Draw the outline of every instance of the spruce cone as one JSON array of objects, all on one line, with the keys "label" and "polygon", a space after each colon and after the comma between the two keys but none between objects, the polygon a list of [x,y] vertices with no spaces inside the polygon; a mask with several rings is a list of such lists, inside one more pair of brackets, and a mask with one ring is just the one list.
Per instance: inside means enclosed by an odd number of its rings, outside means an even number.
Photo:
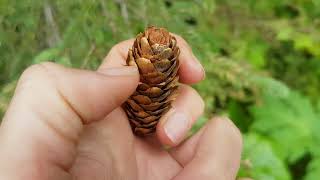
[{"label": "spruce cone", "polygon": [[159,120],[171,107],[171,103],[175,98],[177,94],[178,82],[179,78],[177,73],[179,66],[179,59],[178,59],[180,52],[175,37],[171,36],[167,30],[163,28],[149,27],[142,33],[138,34],[131,50],[129,50],[127,60],[127,65],[134,65],[138,67],[140,74],[140,82],[134,94],[128,99],[124,105],[124,107],[128,116],[133,132],[138,135],[146,135],[155,132],[156,126]]}]

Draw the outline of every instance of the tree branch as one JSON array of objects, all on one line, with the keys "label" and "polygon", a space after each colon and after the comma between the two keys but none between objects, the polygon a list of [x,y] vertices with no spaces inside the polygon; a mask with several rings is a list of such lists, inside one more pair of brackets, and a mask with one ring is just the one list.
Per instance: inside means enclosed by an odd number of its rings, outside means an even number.
[{"label": "tree branch", "polygon": [[47,43],[49,47],[53,47],[61,41],[61,38],[59,33],[59,29],[56,22],[55,22],[52,10],[52,7],[49,1],[45,1],[43,8],[43,10],[45,18],[46,26],[47,26],[46,30],[47,34]]}]

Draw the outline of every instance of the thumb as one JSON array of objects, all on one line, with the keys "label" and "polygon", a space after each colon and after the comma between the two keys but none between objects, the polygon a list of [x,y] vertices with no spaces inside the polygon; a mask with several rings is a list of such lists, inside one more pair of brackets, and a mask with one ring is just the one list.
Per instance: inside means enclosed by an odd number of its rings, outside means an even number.
[{"label": "thumb", "polygon": [[[49,175],[58,175],[58,172],[50,172],[59,169],[66,169],[70,168],[75,156],[76,144],[84,124],[99,120],[105,117],[111,111],[119,106],[134,92],[139,80],[138,71],[136,67],[122,67],[105,69],[101,69],[97,72],[66,68],[62,66],[51,63],[43,63],[29,68],[25,71],[19,81],[15,94],[1,125],[0,134],[0,162],[7,162],[0,165],[0,172],[15,176],[6,179],[20,179],[16,176],[26,179],[34,179],[39,176],[43,179],[49,179]],[[16,169],[20,169],[19,174],[15,173]],[[56,168],[48,168],[48,166],[53,166]],[[23,151],[18,150],[23,146]]]}]

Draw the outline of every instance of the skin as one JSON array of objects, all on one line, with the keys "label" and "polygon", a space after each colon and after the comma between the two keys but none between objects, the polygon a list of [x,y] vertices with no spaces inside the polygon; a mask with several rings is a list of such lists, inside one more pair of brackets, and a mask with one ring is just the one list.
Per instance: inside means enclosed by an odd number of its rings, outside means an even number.
[{"label": "skin", "polygon": [[[180,93],[171,110],[163,117],[158,125],[156,135],[145,138],[139,138],[134,136],[131,131],[126,114],[119,106],[134,92],[139,80],[138,69],[124,66],[127,52],[134,40],[129,40],[119,43],[113,47],[97,71],[90,71],[67,68],[53,63],[44,63],[32,66],[23,73],[18,83],[15,94],[2,122],[0,129],[0,179],[21,180],[88,180],[185,180],[234,180],[239,167],[242,145],[241,134],[232,122],[226,118],[215,118],[208,122],[198,133],[186,140],[187,132],[195,121],[203,113],[204,103],[199,94],[188,85],[201,81],[205,76],[203,68],[193,55],[189,46],[181,37],[176,36],[181,49],[179,77],[182,84]],[[172,119],[174,113],[183,114],[187,121],[179,121],[179,118]],[[168,122],[177,127],[167,129]],[[172,147],[168,150],[163,149],[163,145]]]}]

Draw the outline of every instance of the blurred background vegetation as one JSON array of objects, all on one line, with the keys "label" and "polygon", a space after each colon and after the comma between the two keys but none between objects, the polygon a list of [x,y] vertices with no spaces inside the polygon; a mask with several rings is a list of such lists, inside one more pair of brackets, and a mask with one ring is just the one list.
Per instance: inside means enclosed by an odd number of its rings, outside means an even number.
[{"label": "blurred background vegetation", "polygon": [[191,45],[195,53],[204,65],[207,73],[206,80],[195,86],[206,102],[206,112],[194,127],[193,131],[199,129],[213,114],[223,114],[231,117],[244,135],[244,151],[239,177],[250,177],[256,180],[318,180],[320,176],[320,11],[320,0],[173,0],[69,0],[0,0],[0,115],[5,112],[20,74],[29,65],[49,60],[72,67],[91,69],[95,69],[112,46],[118,42],[133,37],[149,25],[163,26],[185,38]]}]

